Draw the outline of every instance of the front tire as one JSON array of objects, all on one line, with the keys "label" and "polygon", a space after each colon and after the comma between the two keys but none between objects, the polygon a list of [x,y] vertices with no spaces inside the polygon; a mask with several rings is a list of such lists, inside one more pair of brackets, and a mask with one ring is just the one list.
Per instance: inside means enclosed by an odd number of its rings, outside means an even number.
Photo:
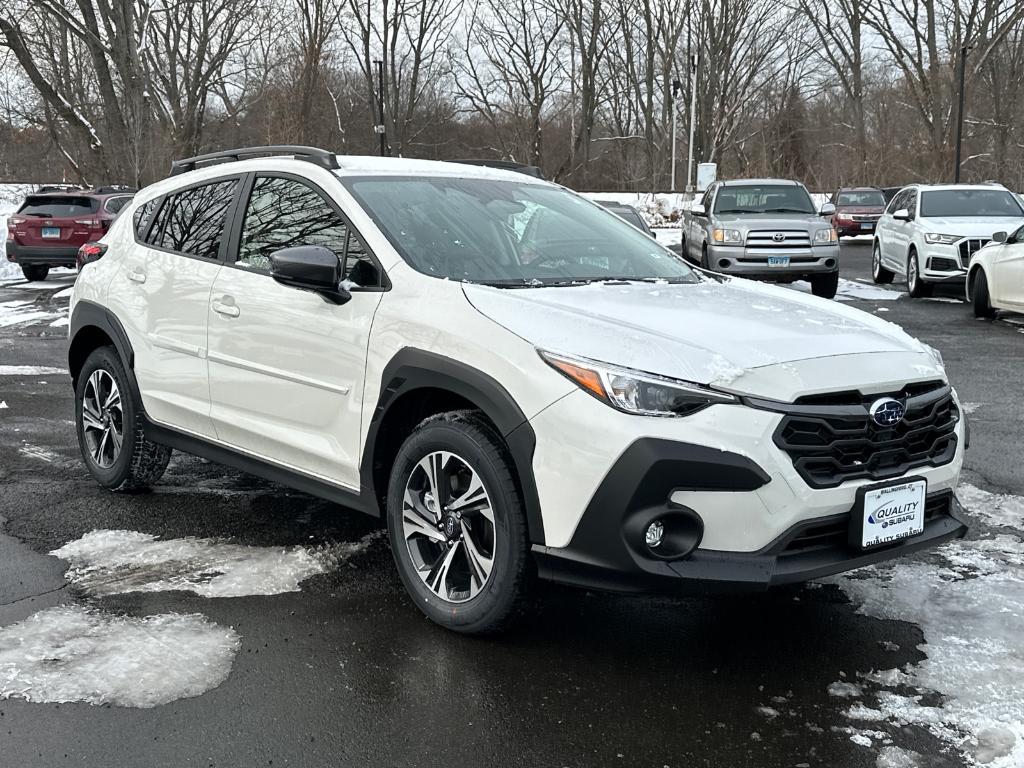
[{"label": "front tire", "polygon": [[913,298],[920,298],[927,297],[932,295],[933,287],[930,283],[925,282],[920,275],[920,269],[918,256],[916,250],[912,248],[909,253],[907,261],[907,292]]},{"label": "front tire", "polygon": [[883,266],[881,258],[880,246],[877,240],[873,243],[872,260],[872,279],[875,284],[891,284],[894,278],[894,273]]},{"label": "front tire", "polygon": [[49,271],[49,266],[27,265],[22,265],[22,271],[25,279],[31,282],[41,281],[45,280]]},{"label": "front tire", "polygon": [[133,491],[145,488],[158,481],[166,469],[172,449],[150,442],[145,435],[141,418],[141,405],[135,401],[124,368],[116,351],[110,347],[100,347],[90,354],[78,376],[76,390],[76,428],[83,460],[90,473],[100,485],[114,491]]},{"label": "front tire", "polygon": [[839,273],[837,271],[821,275],[812,275],[810,280],[813,295],[823,298],[834,299],[838,289]]},{"label": "front tire", "polygon": [[971,298],[973,313],[976,318],[993,319],[997,313],[991,305],[989,290],[987,284],[987,279],[983,271],[980,268],[973,279]]},{"label": "front tire", "polygon": [[422,422],[402,445],[392,467],[387,498],[387,522],[392,553],[404,585],[418,607],[429,619],[444,627],[467,634],[482,634],[500,631],[516,620],[525,608],[532,576],[524,511],[509,452],[495,430],[476,411],[459,411],[437,415]]}]

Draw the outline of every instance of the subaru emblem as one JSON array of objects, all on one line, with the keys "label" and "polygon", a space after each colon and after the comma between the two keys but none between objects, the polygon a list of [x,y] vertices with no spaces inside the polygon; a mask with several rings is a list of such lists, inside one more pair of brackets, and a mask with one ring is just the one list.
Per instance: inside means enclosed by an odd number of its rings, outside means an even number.
[{"label": "subaru emblem", "polygon": [[869,413],[873,421],[878,425],[884,427],[890,427],[894,426],[904,419],[906,410],[904,405],[895,399],[889,398],[883,398],[876,401],[870,406]]}]

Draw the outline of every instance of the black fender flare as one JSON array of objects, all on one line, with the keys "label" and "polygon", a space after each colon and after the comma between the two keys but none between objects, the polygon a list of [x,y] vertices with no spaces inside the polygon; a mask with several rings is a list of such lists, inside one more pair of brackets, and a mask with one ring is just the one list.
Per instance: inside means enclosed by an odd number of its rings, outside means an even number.
[{"label": "black fender flare", "polygon": [[136,403],[142,408],[142,400],[134,371],[134,350],[122,324],[112,312],[99,304],[86,300],[78,300],[69,323],[69,335],[68,362],[73,386],[77,386],[76,363],[75,353],[76,347],[76,340],[80,338],[83,332],[88,333],[90,328],[95,328],[111,339],[124,367]]},{"label": "black fender flare", "polygon": [[544,544],[544,527],[532,464],[536,443],[535,434],[527,418],[516,402],[503,386],[491,376],[463,362],[434,353],[407,347],[398,351],[385,367],[381,380],[380,394],[370,422],[364,447],[360,471],[362,488],[374,497],[373,464],[379,429],[390,406],[409,392],[425,388],[446,390],[469,401],[482,411],[495,426],[506,442],[513,460],[523,496],[530,541],[535,544]]}]

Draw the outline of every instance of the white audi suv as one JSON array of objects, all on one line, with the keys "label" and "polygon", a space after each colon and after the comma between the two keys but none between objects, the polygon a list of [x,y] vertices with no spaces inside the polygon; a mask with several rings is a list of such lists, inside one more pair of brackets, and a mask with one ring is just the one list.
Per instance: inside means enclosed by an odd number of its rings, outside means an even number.
[{"label": "white audi suv", "polygon": [[755,590],[819,577],[935,545],[966,533],[953,495],[967,442],[966,424],[937,352],[870,314],[795,291],[700,271],[616,216],[558,185],[510,171],[437,162],[344,156],[301,146],[228,151],[175,162],[170,177],[142,190],[101,241],[84,246],[72,304],[69,357],[82,459],[99,484],[116,491],[158,485],[172,449],[185,450],[384,519],[399,575],[419,609],[439,624],[464,632],[496,631],[520,614],[535,578],[619,591]]},{"label": "white audi suv", "polygon": [[890,284],[896,275],[905,276],[908,294],[915,298],[929,296],[936,284],[953,282],[963,284],[972,255],[991,241],[996,231],[1011,232],[1024,224],[1024,208],[1018,198],[1001,185],[986,183],[974,185],[911,185],[902,189],[893,197],[876,226],[872,257],[872,276],[875,283]]}]

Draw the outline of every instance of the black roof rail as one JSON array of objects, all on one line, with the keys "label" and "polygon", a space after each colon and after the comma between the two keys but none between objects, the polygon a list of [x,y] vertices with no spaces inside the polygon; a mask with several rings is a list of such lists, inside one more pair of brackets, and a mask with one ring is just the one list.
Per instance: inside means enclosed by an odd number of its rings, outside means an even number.
[{"label": "black roof rail", "polygon": [[107,185],[95,187],[89,191],[95,194],[115,194],[119,193],[132,194],[138,191],[137,188],[124,185]]},{"label": "black roof rail", "polygon": [[40,186],[33,194],[36,194],[58,192],[71,192],[84,191],[84,187],[73,184],[52,184]]},{"label": "black roof rail", "polygon": [[170,176],[176,175],[196,169],[197,167],[225,162],[237,161],[246,157],[279,154],[293,155],[294,159],[306,161],[329,170],[336,170],[340,168],[335,153],[313,147],[294,145],[269,145],[271,146],[248,147],[221,151],[173,161],[171,165]]},{"label": "black roof rail", "polygon": [[544,180],[544,175],[540,168],[536,166],[505,160],[475,159],[455,159],[448,162],[493,168],[512,171],[536,178]]}]

